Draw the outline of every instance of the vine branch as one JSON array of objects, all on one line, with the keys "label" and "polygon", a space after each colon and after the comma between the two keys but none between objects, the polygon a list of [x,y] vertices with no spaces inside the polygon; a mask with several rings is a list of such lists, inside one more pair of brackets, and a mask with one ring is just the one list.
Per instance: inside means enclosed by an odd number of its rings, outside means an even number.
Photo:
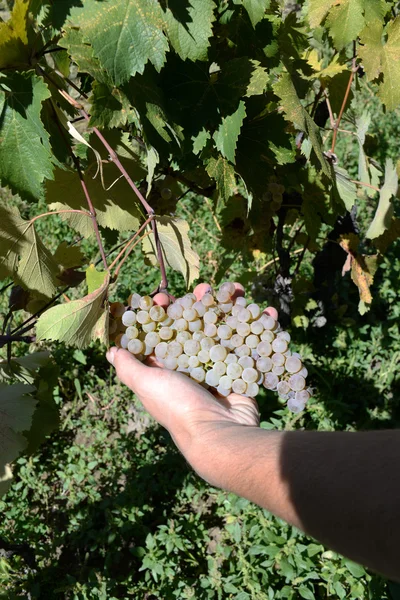
[{"label": "vine branch", "polygon": [[331,147],[330,154],[334,154],[335,147],[336,143],[338,130],[348,99],[350,92],[352,83],[355,75],[358,69],[356,62],[356,43],[354,40],[353,45],[353,51],[352,66],[347,86],[338,117],[335,122],[333,128],[333,135]]}]

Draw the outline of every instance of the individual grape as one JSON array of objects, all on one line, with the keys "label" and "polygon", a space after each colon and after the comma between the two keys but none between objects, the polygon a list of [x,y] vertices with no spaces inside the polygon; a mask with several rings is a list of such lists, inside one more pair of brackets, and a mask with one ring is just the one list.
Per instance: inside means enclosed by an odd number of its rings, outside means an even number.
[{"label": "individual grape", "polygon": [[244,323],[248,323],[252,318],[251,312],[246,308],[242,307],[239,311],[237,315],[237,318],[239,322]]},{"label": "individual grape", "polygon": [[305,379],[301,375],[295,374],[289,378],[289,384],[292,390],[298,392],[304,389],[305,387]]},{"label": "individual grape", "polygon": [[219,377],[221,377],[226,374],[227,366],[224,362],[220,361],[217,361],[213,366],[213,371],[218,374]]},{"label": "individual grape", "polygon": [[196,301],[200,301],[203,296],[207,293],[211,295],[212,291],[212,290],[211,286],[207,283],[200,283],[194,288],[193,292],[196,298]]},{"label": "individual grape", "polygon": [[200,350],[201,349],[200,342],[197,341],[192,339],[185,342],[184,347],[184,352],[189,356],[196,356]]},{"label": "individual grape", "polygon": [[299,353],[295,352],[293,352],[292,355],[293,356],[298,358],[301,359],[301,355]]},{"label": "individual grape", "polygon": [[226,397],[231,393],[231,392],[230,388],[229,390],[225,388],[224,388],[220,385],[218,385],[217,390],[217,391],[221,396]]},{"label": "individual grape", "polygon": [[306,367],[301,367],[303,368],[299,371],[299,375],[301,375],[305,378],[307,378],[308,374],[308,371]]},{"label": "individual grape", "polygon": [[263,310],[263,314],[264,314],[271,316],[276,322],[278,319],[278,311],[273,307],[267,307],[267,308]]},{"label": "individual grape", "polygon": [[158,358],[163,359],[167,356],[168,350],[168,344],[165,342],[160,342],[155,348],[155,356]]},{"label": "individual grape", "polygon": [[215,301],[213,295],[209,293],[207,293],[201,298],[201,302],[205,305],[203,306],[209,307],[213,306],[215,303]]},{"label": "individual grape", "polygon": [[203,326],[203,321],[200,319],[196,319],[196,320],[189,322],[188,321],[188,325],[189,331],[194,332],[200,332]]},{"label": "individual grape", "polygon": [[277,385],[277,391],[281,397],[282,396],[286,395],[289,393],[291,389],[289,383],[286,381],[280,381]]},{"label": "individual grape", "polygon": [[266,373],[265,377],[264,378],[264,386],[265,388],[270,390],[274,390],[279,382],[279,380],[278,376],[272,373]]},{"label": "individual grape", "polygon": [[109,336],[111,336],[114,334],[116,334],[119,328],[120,324],[119,322],[111,317],[110,316],[109,327]]},{"label": "individual grape", "polygon": [[126,328],[125,334],[129,340],[137,338],[139,334],[139,331],[137,327],[133,326],[130,326]]},{"label": "individual grape", "polygon": [[192,308],[188,308],[190,309],[184,309],[183,314],[183,318],[190,322],[195,320],[198,319],[198,315],[196,311]]},{"label": "individual grape", "polygon": [[214,362],[221,361],[225,360],[227,353],[227,352],[226,348],[219,344],[214,345],[216,346],[211,347],[209,351],[210,355],[210,359]]},{"label": "individual grape", "polygon": [[216,297],[217,301],[220,303],[224,303],[229,302],[231,298],[231,294],[227,291],[221,290],[221,289],[217,292]]},{"label": "individual grape", "polygon": [[265,373],[258,371],[259,376],[256,382],[258,386],[259,385],[262,385],[264,381]]},{"label": "individual grape", "polygon": [[206,373],[205,380],[205,381],[209,386],[216,387],[219,385],[220,375],[218,375],[214,370],[210,370]]},{"label": "individual grape", "polygon": [[217,334],[220,338],[222,340],[229,340],[232,336],[232,329],[227,325],[220,325],[217,330]]},{"label": "individual grape", "polygon": [[197,341],[200,342],[206,337],[203,331],[196,331],[192,333],[192,338]]},{"label": "individual grape", "polygon": [[232,345],[231,340],[221,339],[220,342],[220,344],[229,350],[233,350],[235,348]]},{"label": "individual grape", "polygon": [[147,334],[145,338],[145,344],[153,348],[155,348],[156,347],[159,342],[160,344],[161,339],[160,335],[156,332],[151,332]]},{"label": "individual grape", "polygon": [[251,356],[256,362],[260,357],[260,356],[257,351],[256,349],[252,349],[251,352]]},{"label": "individual grape", "polygon": [[167,315],[166,315],[162,322],[162,326],[169,327],[173,325],[174,321],[172,318]]},{"label": "individual grape", "polygon": [[255,362],[253,358],[249,356],[243,356],[239,358],[238,362],[240,366],[244,369],[245,368],[253,368],[255,364]]},{"label": "individual grape", "polygon": [[244,339],[241,335],[237,334],[234,334],[231,338],[231,344],[233,348],[237,348],[242,345],[243,345],[244,341]]},{"label": "individual grape", "polygon": [[207,337],[212,338],[217,336],[217,328],[215,324],[213,324],[209,323],[204,326],[204,333]]},{"label": "individual grape", "polygon": [[299,372],[301,370],[302,366],[301,360],[295,356],[291,355],[293,356],[287,357],[285,363],[285,367],[288,372],[292,374]]},{"label": "individual grape", "polygon": [[261,313],[261,309],[260,308],[257,304],[253,303],[247,306],[247,308],[250,312],[252,316],[253,319],[258,319]]},{"label": "individual grape", "polygon": [[237,356],[242,357],[246,356],[250,356],[251,352],[250,348],[244,344],[234,349],[234,351]]},{"label": "individual grape", "polygon": [[163,188],[162,187],[160,194],[163,200],[169,200],[171,199],[173,194],[171,189],[167,187]]},{"label": "individual grape", "polygon": [[176,336],[176,341],[184,345],[184,344],[187,340],[192,339],[191,333],[185,330],[181,330],[183,331],[179,331]]},{"label": "individual grape", "polygon": [[145,343],[143,352],[144,356],[150,356],[154,351],[154,346],[151,346],[146,344]]},{"label": "individual grape", "polygon": [[233,284],[235,288],[235,291],[232,297],[233,299],[237,299],[239,297],[243,297],[245,294],[245,290],[243,285],[237,282],[234,282]]},{"label": "individual grape", "polygon": [[246,393],[247,385],[241,378],[234,380],[232,384],[232,391],[238,394],[242,394],[242,395]]},{"label": "individual grape", "polygon": [[141,310],[137,312],[137,322],[141,324],[145,324],[150,322],[151,319],[149,314],[148,312],[144,310]]},{"label": "individual grape", "polygon": [[245,343],[249,348],[253,349],[258,348],[259,343],[260,343],[259,337],[253,334],[250,335],[245,338]]},{"label": "individual grape", "polygon": [[261,335],[261,340],[264,341],[272,343],[272,342],[275,338],[275,334],[271,331],[269,330],[264,330]]},{"label": "individual grape", "polygon": [[265,373],[271,371],[273,364],[271,358],[267,357],[261,357],[257,360],[256,364],[256,368],[262,373]]},{"label": "individual grape", "polygon": [[121,340],[124,334],[126,336],[125,334],[120,333],[115,337],[114,342],[117,347],[121,347]]},{"label": "individual grape", "polygon": [[243,380],[247,383],[253,383],[257,381],[258,377],[258,373],[256,369],[252,368],[245,368],[243,371],[241,376]]},{"label": "individual grape", "polygon": [[295,399],[299,402],[301,402],[305,404],[309,399],[310,397],[310,393],[306,390],[302,389],[304,390],[298,391],[297,391],[295,395]]},{"label": "individual grape", "polygon": [[225,359],[224,363],[225,362],[228,365],[234,363],[238,363],[238,358],[235,354],[229,353]]},{"label": "individual grape", "polygon": [[208,363],[210,360],[209,351],[207,350],[200,350],[197,355],[200,362],[204,364]]},{"label": "individual grape", "polygon": [[242,374],[243,370],[243,369],[240,364],[236,363],[229,363],[227,367],[227,375],[233,380],[240,378]]},{"label": "individual grape", "polygon": [[197,314],[199,318],[203,317],[207,309],[204,304],[200,301],[198,301],[193,304],[192,309],[196,311]]},{"label": "individual grape", "polygon": [[151,321],[149,323],[143,324],[142,325],[142,330],[144,333],[148,333],[156,330],[157,325],[155,322]]},{"label": "individual grape", "polygon": [[287,349],[287,341],[279,337],[276,337],[274,341],[272,343],[272,348],[274,352],[281,353],[285,352]]},{"label": "individual grape", "polygon": [[257,346],[257,352],[260,356],[264,356],[266,357],[270,356],[272,352],[272,348],[270,343],[265,341],[261,341]]},{"label": "individual grape", "polygon": [[232,307],[231,312],[231,316],[235,316],[233,317],[237,318],[237,316],[242,307],[242,306],[234,304]]},{"label": "individual grape", "polygon": [[176,370],[178,366],[178,363],[177,358],[171,355],[167,355],[163,360],[163,363],[166,368],[170,370]]},{"label": "individual grape", "polygon": [[220,289],[218,289],[222,292],[227,292],[229,295],[229,297],[233,296],[233,295],[235,292],[235,287],[234,283],[230,282],[225,282],[220,285]]},{"label": "individual grape", "polygon": [[263,314],[260,319],[266,330],[275,330],[277,326],[277,322],[270,316]]},{"label": "individual grape", "polygon": [[122,321],[123,325],[127,326],[134,325],[136,322],[136,313],[132,311],[128,310],[129,311],[124,312],[122,316]]},{"label": "individual grape", "polygon": [[169,327],[161,327],[158,333],[161,340],[171,340],[174,334],[173,330]]},{"label": "individual grape", "polygon": [[242,307],[246,307],[247,303],[247,300],[243,297],[238,297],[236,298],[236,302],[235,304]]},{"label": "individual grape", "polygon": [[175,303],[170,304],[167,309],[167,312],[168,316],[175,320],[182,318],[184,308],[179,304],[175,302]]},{"label": "individual grape", "polygon": [[261,321],[259,320],[255,321],[250,324],[250,332],[256,335],[261,335],[264,330],[264,327]]},{"label": "individual grape", "polygon": [[145,349],[144,344],[141,340],[137,339],[130,339],[127,347],[129,351],[133,354],[138,354],[142,353],[144,349]]},{"label": "individual grape", "polygon": [[257,382],[247,383],[246,396],[253,398],[254,398],[258,395],[259,391],[259,385],[256,383]]},{"label": "individual grape", "polygon": [[231,390],[233,381],[232,378],[227,375],[225,375],[221,377],[219,385],[228,390]]},{"label": "individual grape", "polygon": [[212,310],[208,310],[204,315],[203,319],[204,321],[204,323],[210,324],[214,324],[217,322],[218,318],[217,314],[213,311]]},{"label": "individual grape", "polygon": [[247,337],[249,334],[250,336],[251,331],[249,323],[245,323],[239,322],[236,329],[238,334],[244,337]]},{"label": "individual grape", "polygon": [[194,380],[198,382],[202,382],[205,380],[205,376],[206,374],[203,368],[201,367],[194,367],[190,372],[190,377],[194,379]]},{"label": "individual grape", "polygon": [[176,358],[183,353],[183,345],[176,341],[175,341],[168,343],[168,355]]},{"label": "individual grape", "polygon": [[149,310],[153,305],[153,299],[149,296],[144,296],[140,298],[139,304],[139,308],[143,310]]},{"label": "individual grape", "polygon": [[120,302],[112,302],[109,307],[110,313],[114,318],[118,318],[122,317],[126,310],[124,305]]},{"label": "individual grape", "polygon": [[174,324],[174,328],[178,331],[183,331],[188,329],[188,322],[183,318],[179,318],[181,319],[177,319]]},{"label": "individual grape", "polygon": [[135,293],[130,296],[130,301],[129,303],[132,309],[136,310],[139,309],[140,300],[141,298],[139,294]]},{"label": "individual grape", "polygon": [[197,300],[193,299],[192,295],[188,294],[186,295],[180,299],[180,303],[184,309],[187,309],[192,308],[193,304]]},{"label": "individual grape", "polygon": [[158,292],[153,298],[153,304],[159,306],[163,307],[165,310],[170,305],[171,301],[170,297],[164,292]]},{"label": "individual grape", "polygon": [[127,349],[129,341],[130,341],[127,336],[126,334],[123,334],[120,339],[120,344],[121,348],[126,349]]},{"label": "individual grape", "polygon": [[199,366],[200,366],[200,362],[198,358],[198,356],[189,356],[189,368],[195,368]]},{"label": "individual grape", "polygon": [[156,322],[159,322],[164,320],[166,316],[166,312],[162,306],[154,305],[156,306],[151,307],[149,313],[151,319]]},{"label": "individual grape", "polygon": [[181,368],[188,369],[189,365],[189,357],[185,354],[181,354],[177,359],[177,363],[179,368]]},{"label": "individual grape", "polygon": [[227,302],[229,303],[222,303],[218,305],[219,310],[223,313],[225,314],[229,314],[231,311],[233,307],[233,303],[231,302]]},{"label": "individual grape", "polygon": [[280,331],[277,335],[277,337],[281,338],[285,340],[289,343],[291,341],[291,337],[289,333],[285,331]]},{"label": "individual grape", "polygon": [[279,376],[283,375],[285,372],[285,367],[283,366],[273,366],[272,371],[275,374]]},{"label": "individual grape", "polygon": [[274,353],[271,357],[272,362],[274,365],[275,366],[283,366],[285,363],[285,357],[280,353]]},{"label": "individual grape", "polygon": [[204,350],[209,351],[211,347],[212,347],[215,345],[215,341],[211,338],[207,337],[205,337],[200,341],[201,349]]},{"label": "individual grape", "polygon": [[237,317],[235,317],[231,315],[229,315],[226,319],[226,323],[231,329],[235,330],[238,324],[238,322]]},{"label": "individual grape", "polygon": [[305,407],[305,403],[299,401],[294,398],[290,398],[287,402],[287,406],[290,411],[296,414],[298,414],[303,411]]}]

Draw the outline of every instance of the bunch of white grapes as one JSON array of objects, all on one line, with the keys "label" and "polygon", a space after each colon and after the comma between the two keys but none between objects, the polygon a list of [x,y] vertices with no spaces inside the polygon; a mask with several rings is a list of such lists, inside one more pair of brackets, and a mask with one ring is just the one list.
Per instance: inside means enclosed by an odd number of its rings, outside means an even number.
[{"label": "bunch of white grapes", "polygon": [[119,314],[125,331],[115,338],[117,345],[128,350],[140,360],[154,354],[158,362],[166,368],[184,373],[202,385],[216,389],[220,395],[227,396],[232,392],[251,397],[257,397],[260,385],[277,392],[281,398],[287,401],[288,408],[295,413],[302,412],[312,392],[306,385],[307,370],[303,365],[299,354],[289,351],[290,334],[281,328],[278,321],[254,303],[248,303],[238,286],[230,282],[224,282],[215,295],[209,286],[199,301],[194,293],[189,293],[171,303],[170,298],[164,293],[157,294],[154,298],[132,294],[129,299],[130,306]]}]

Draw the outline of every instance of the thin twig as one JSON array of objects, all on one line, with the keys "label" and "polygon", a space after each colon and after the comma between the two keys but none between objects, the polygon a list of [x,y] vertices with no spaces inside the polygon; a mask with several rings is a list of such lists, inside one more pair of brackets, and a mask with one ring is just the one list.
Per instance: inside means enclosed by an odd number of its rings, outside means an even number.
[{"label": "thin twig", "polygon": [[109,267],[110,271],[112,270],[114,266],[125,252],[131,243],[152,220],[155,217],[151,216],[145,221],[135,234],[134,234],[124,243],[124,247],[122,250],[113,261],[110,265]]},{"label": "thin twig", "polygon": [[302,251],[299,257],[297,264],[293,273],[293,279],[298,274],[302,260],[303,260],[305,253],[308,248],[308,245],[310,241],[310,236],[308,236],[306,243],[302,249],[301,248]]},{"label": "thin twig", "polygon": [[219,232],[222,233],[222,229],[216,216],[212,208],[209,198],[206,196],[204,196],[205,203],[206,203],[210,211],[215,224]]},{"label": "thin twig", "polygon": [[[263,272],[270,266],[276,263],[279,259],[280,258],[276,257],[270,260],[257,271],[258,274]],[[292,257],[302,252],[303,252],[303,247],[292,252],[290,255]]]},{"label": "thin twig", "polygon": [[377,187],[367,183],[361,182],[357,180],[350,180],[350,182],[354,183],[354,184],[370,188],[376,191],[376,192],[380,192],[381,191],[380,188]]},{"label": "thin twig", "polygon": [[85,215],[89,218],[91,218],[91,217],[90,213],[82,210],[76,209],[66,209],[64,210],[52,211],[40,214],[30,219],[30,224],[32,224],[37,220],[43,217],[59,214],[66,213],[77,213]]},{"label": "thin twig", "polygon": [[329,97],[326,90],[324,90],[324,94],[326,102],[329,115],[330,119],[330,123],[332,128],[335,128],[335,120],[333,114],[332,108],[330,102]]},{"label": "thin twig", "polygon": [[35,340],[35,336],[28,336],[18,335],[9,334],[5,335],[0,335],[0,348],[2,348],[6,345],[12,342],[20,342],[31,343]]},{"label": "thin twig", "polygon": [[131,245],[123,259],[120,262],[115,270],[114,277],[117,278],[119,274],[119,272],[124,263],[138,243],[140,243],[145,237],[149,236],[151,232],[149,231],[139,238]]},{"label": "thin twig", "polygon": [[333,128],[333,134],[332,143],[330,151],[331,154],[334,154],[338,130],[341,121],[347,102],[350,92],[352,83],[356,72],[357,72],[358,68],[356,64],[356,43],[354,40],[353,45],[353,52],[352,67],[348,83],[343,100],[339,114]]}]

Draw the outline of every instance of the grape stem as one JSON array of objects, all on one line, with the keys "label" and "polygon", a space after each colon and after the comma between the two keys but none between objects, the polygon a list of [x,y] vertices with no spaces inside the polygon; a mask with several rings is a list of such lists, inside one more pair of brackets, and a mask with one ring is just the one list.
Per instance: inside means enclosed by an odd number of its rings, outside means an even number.
[{"label": "grape stem", "polygon": [[142,236],[133,243],[129,248],[125,256],[120,262],[117,267],[114,274],[114,277],[117,278],[119,274],[119,272],[124,263],[129,256],[136,245],[140,242],[146,237],[150,235],[151,231],[148,231]]},{"label": "grape stem", "polygon": [[[137,231],[136,233],[131,236],[125,244],[123,248],[117,256],[113,261],[109,267],[110,271],[119,260],[126,251],[131,243],[135,240],[135,239],[152,220],[153,220],[154,216],[152,215],[147,219]],[[118,268],[119,271],[120,266],[120,264],[117,268]]]}]

